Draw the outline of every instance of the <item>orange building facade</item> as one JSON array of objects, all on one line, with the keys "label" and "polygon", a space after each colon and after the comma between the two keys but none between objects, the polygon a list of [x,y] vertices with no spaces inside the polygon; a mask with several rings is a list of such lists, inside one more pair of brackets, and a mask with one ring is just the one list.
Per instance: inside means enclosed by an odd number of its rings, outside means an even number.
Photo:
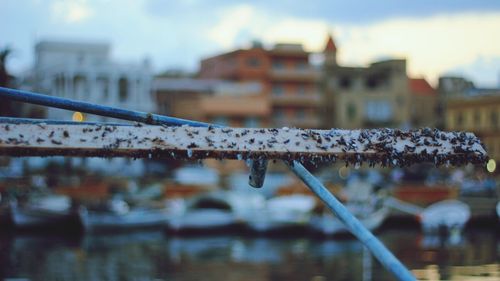
[{"label": "orange building facade", "polygon": [[271,126],[277,127],[288,126],[306,128],[317,128],[321,126],[319,115],[319,110],[321,98],[317,85],[320,78],[320,71],[314,68],[309,61],[309,53],[303,50],[301,44],[277,44],[271,49],[265,49],[260,46],[254,46],[249,49],[242,49],[205,59],[201,63],[199,77],[203,79],[222,79],[241,82],[259,82],[262,86],[262,96],[269,100],[271,109],[269,118]]}]

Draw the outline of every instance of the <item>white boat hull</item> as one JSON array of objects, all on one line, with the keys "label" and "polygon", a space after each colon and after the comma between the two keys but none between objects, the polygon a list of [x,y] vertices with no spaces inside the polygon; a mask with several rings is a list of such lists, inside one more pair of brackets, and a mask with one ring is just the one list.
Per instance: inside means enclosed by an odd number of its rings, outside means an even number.
[{"label": "white boat hull", "polygon": [[266,232],[277,231],[285,229],[305,228],[309,223],[311,217],[311,213],[315,205],[315,201],[314,197],[303,195],[279,196],[268,200],[266,207],[249,216],[246,221],[251,230],[259,232]]},{"label": "white boat hull", "polygon": [[115,230],[150,227],[166,227],[169,216],[167,209],[159,209],[155,210],[147,209],[133,209],[129,211],[121,214],[109,212],[83,211],[80,216],[83,225],[86,231],[111,230]]},{"label": "white boat hull", "polygon": [[61,195],[48,195],[41,197],[34,197],[28,202],[21,206],[15,201],[10,203],[10,211],[11,219],[15,227],[20,228],[44,227],[63,228],[68,225],[73,224],[77,225],[78,219],[77,212],[71,208],[71,200],[69,197]]},{"label": "white boat hull", "polygon": [[[315,230],[323,234],[328,235],[333,235],[340,234],[349,233],[348,229],[345,227],[344,223],[337,218],[330,214],[322,214],[324,215],[313,216],[311,219],[311,227]],[[366,217],[362,217],[358,218],[361,223],[369,230],[372,231],[380,227],[383,222],[387,217],[389,213],[389,208],[383,207],[371,213]]]},{"label": "white boat hull", "polygon": [[192,210],[180,216],[173,218],[169,221],[169,228],[174,231],[191,230],[212,230],[226,228],[236,226],[241,223],[232,212],[227,211],[223,210],[207,209],[202,209],[198,210]]},{"label": "white boat hull", "polygon": [[438,233],[444,231],[447,233],[455,232],[457,231],[461,232],[470,218],[470,209],[468,205],[457,200],[445,200],[431,205],[425,209],[419,216],[422,226],[423,231],[426,233]]},{"label": "white boat hull", "polygon": [[76,222],[77,218],[76,214],[70,211],[50,211],[41,209],[31,208],[24,208],[13,207],[11,210],[11,217],[12,221],[16,227],[20,228],[41,227],[46,226],[57,225],[61,226],[66,223]]},{"label": "white boat hull", "polygon": [[249,217],[255,214],[256,210],[262,209],[265,203],[264,197],[258,193],[231,191],[218,191],[207,193],[191,199],[187,204],[183,211],[179,211],[173,214],[169,222],[169,229],[173,231],[210,231],[242,227]]},{"label": "white boat hull", "polygon": [[250,229],[257,232],[267,232],[285,229],[307,227],[310,220],[310,215],[301,213],[297,214],[284,214],[282,215],[274,213],[264,212],[255,214],[255,217],[248,220],[247,223]]}]

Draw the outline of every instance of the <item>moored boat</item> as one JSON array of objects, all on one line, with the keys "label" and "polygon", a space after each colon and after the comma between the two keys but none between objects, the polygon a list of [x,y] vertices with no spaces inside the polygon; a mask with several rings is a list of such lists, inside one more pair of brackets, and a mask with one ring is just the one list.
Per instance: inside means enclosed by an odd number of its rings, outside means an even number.
[{"label": "moored boat", "polygon": [[[371,231],[375,230],[380,227],[389,214],[389,209],[381,204],[381,206],[375,209],[369,208],[365,209],[365,211],[361,211],[361,209],[355,210],[354,206],[350,205],[346,206],[358,219],[367,229]],[[333,215],[329,213],[322,213],[324,214],[313,216],[311,219],[311,227],[315,230],[321,233],[326,235],[347,234],[348,230],[340,219]]]},{"label": "moored boat", "polygon": [[309,223],[310,217],[316,203],[314,197],[308,195],[298,194],[291,194],[293,195],[279,196],[267,200],[264,208],[257,211],[255,215],[248,218],[247,223],[250,229],[257,232],[271,232],[283,230],[306,228]]},{"label": "moored boat", "polygon": [[468,205],[458,200],[443,200],[429,206],[422,211],[419,216],[423,231],[427,233],[453,234],[462,232],[465,225],[469,220],[471,213]]},{"label": "moored boat", "polygon": [[97,231],[113,231],[128,230],[136,228],[148,228],[156,227],[161,228],[165,227],[169,218],[170,210],[168,207],[135,207],[131,208],[124,200],[113,199],[108,202],[107,207],[100,210],[88,208],[85,208],[80,214],[80,218],[86,231],[92,232]]},{"label": "moored boat", "polygon": [[257,193],[233,191],[217,191],[203,194],[191,199],[187,204],[185,211],[180,214],[173,216],[169,221],[169,229],[174,232],[191,231],[211,231],[231,229],[237,229],[243,227],[247,218],[255,214],[257,210],[263,208],[265,200],[263,196]]},{"label": "moored boat", "polygon": [[61,195],[47,195],[39,198],[32,198],[27,202],[23,204],[19,204],[16,200],[11,202],[10,207],[11,220],[16,228],[42,228],[49,230],[59,228],[64,228],[69,225],[74,226],[78,226],[78,209],[73,208],[69,197]]}]

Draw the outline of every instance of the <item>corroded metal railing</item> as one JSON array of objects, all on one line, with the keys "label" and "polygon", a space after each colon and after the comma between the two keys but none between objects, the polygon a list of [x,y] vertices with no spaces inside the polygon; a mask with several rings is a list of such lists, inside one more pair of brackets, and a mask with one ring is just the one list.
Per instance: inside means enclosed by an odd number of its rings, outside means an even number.
[{"label": "corroded metal railing", "polygon": [[380,262],[400,280],[416,280],[409,270],[330,193],[301,163],[318,161],[325,162],[343,161],[356,166],[366,162],[371,166],[378,164],[385,166],[404,166],[419,162],[429,162],[439,165],[485,164],[487,157],[481,142],[471,133],[444,132],[428,129],[405,131],[388,129],[374,130],[306,130],[285,128],[277,129],[263,129],[229,128],[206,123],[76,101],[0,87],[0,97],[12,100],[139,122],[134,124],[78,122],[8,118],[0,118],[0,155],[21,156],[47,155],[121,157],[156,157],[182,159],[223,158],[251,161],[249,184],[255,187],[261,187],[264,181],[268,159],[279,159],[285,161],[290,168],[328,207],[345,225],[350,232],[361,241]]}]

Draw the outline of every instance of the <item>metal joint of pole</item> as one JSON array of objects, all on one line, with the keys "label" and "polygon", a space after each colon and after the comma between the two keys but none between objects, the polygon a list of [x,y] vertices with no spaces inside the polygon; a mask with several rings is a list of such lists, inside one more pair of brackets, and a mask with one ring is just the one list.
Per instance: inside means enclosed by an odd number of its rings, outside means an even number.
[{"label": "metal joint of pole", "polygon": [[[400,280],[416,280],[409,270],[368,230],[329,192],[317,178],[312,175],[300,162],[294,161],[291,163],[287,163],[292,171],[315,193],[346,226],[349,231],[360,240],[381,263],[385,268],[391,272]],[[77,101],[62,98],[43,95],[25,91],[0,87],[0,97],[16,101],[88,113],[125,120],[145,123],[155,125],[180,126],[185,125],[199,127],[219,126],[206,123],[148,113],[141,112]],[[251,170],[249,184],[254,187],[261,187],[264,181],[267,165],[267,159],[257,159],[250,163]]]},{"label": "metal joint of pole", "polygon": [[268,160],[266,159],[259,159],[251,161],[250,162],[250,170],[249,181],[249,185],[255,188],[260,188],[264,185],[265,176],[267,168]]}]

